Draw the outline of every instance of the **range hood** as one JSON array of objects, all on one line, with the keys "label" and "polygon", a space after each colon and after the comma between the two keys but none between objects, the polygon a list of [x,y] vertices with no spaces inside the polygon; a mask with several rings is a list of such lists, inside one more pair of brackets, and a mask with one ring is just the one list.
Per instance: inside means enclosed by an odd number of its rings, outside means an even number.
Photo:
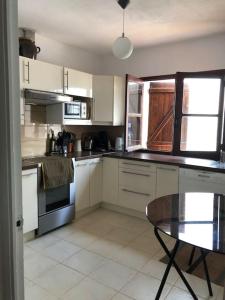
[{"label": "range hood", "polygon": [[70,96],[65,95],[51,92],[47,92],[36,90],[29,89],[25,89],[24,92],[25,104],[42,105],[49,105],[58,103],[71,102],[73,101],[73,98]]}]

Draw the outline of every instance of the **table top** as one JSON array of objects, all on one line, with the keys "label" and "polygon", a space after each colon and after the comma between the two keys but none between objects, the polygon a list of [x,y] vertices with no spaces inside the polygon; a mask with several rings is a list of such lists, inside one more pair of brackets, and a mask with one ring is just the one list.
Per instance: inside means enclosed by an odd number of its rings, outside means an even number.
[{"label": "table top", "polygon": [[160,197],[149,203],[146,208],[146,215],[148,219],[153,225],[163,232],[175,238],[198,247],[200,247],[208,250],[225,254],[225,195],[210,193],[185,193],[181,194],[176,194]]}]

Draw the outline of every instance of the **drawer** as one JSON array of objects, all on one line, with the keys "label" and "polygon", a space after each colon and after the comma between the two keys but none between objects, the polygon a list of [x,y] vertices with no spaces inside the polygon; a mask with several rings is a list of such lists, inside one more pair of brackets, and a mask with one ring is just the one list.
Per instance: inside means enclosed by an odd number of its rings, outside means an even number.
[{"label": "drawer", "polygon": [[203,181],[220,184],[225,184],[225,174],[215,172],[211,172],[202,170],[198,170],[188,169],[183,168],[181,169],[180,170],[180,174],[181,178],[186,178],[193,180]]},{"label": "drawer", "polygon": [[151,172],[155,173],[156,171],[156,165],[152,163],[145,162],[133,160],[120,160],[119,165],[120,168],[125,169],[125,168],[134,170],[138,171],[149,172],[149,173]]},{"label": "drawer", "polygon": [[154,191],[155,187],[156,180],[156,176],[154,173],[150,173],[145,171],[140,171],[129,169],[120,169],[119,172],[119,185],[122,186],[127,187],[131,187],[134,191],[147,192]]},{"label": "drawer", "polygon": [[120,187],[119,190],[118,204],[119,206],[131,209],[145,213],[147,204],[154,199],[154,193],[145,193],[137,192],[130,188],[122,187]]}]

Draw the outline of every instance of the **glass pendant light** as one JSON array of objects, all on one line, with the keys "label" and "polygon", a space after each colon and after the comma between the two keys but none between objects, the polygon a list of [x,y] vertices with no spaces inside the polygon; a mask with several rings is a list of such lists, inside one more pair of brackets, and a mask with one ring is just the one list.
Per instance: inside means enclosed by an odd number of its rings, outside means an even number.
[{"label": "glass pendant light", "polygon": [[114,56],[122,60],[130,57],[133,51],[133,46],[130,40],[125,36],[124,32],[125,8],[123,10],[123,31],[122,36],[117,38],[114,42],[112,49]]}]

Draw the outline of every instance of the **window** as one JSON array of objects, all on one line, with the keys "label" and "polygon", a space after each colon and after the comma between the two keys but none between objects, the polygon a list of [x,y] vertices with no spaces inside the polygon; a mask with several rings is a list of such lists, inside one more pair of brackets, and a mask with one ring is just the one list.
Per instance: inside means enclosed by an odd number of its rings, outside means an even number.
[{"label": "window", "polygon": [[225,70],[214,71],[187,73],[177,73],[176,75],[160,76],[137,79],[128,75],[127,97],[126,150],[146,149],[147,151],[195,157],[218,159],[222,141],[223,118],[224,86]]}]

